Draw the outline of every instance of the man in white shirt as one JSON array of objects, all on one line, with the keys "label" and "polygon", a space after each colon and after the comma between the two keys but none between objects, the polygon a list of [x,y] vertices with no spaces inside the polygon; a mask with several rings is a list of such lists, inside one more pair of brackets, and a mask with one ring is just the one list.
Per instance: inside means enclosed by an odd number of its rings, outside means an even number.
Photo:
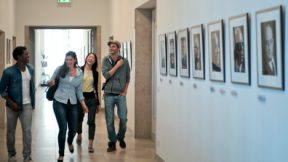
[{"label": "man in white shirt", "polygon": [[26,47],[19,46],[14,49],[13,53],[13,57],[17,62],[13,65],[5,69],[2,76],[0,84],[0,94],[6,101],[7,133],[7,140],[8,160],[9,162],[16,161],[15,136],[16,127],[18,119],[19,118],[22,127],[23,141],[23,152],[24,162],[31,162],[31,139],[32,111],[34,108],[35,103],[34,72],[34,68],[29,64],[29,53]]}]

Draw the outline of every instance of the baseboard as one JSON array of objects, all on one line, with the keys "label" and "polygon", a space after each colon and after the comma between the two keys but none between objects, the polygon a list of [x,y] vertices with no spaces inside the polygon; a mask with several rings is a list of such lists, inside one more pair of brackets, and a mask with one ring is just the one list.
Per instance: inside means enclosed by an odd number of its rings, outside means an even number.
[{"label": "baseboard", "polygon": [[155,160],[158,162],[166,162],[157,154],[155,154]]}]

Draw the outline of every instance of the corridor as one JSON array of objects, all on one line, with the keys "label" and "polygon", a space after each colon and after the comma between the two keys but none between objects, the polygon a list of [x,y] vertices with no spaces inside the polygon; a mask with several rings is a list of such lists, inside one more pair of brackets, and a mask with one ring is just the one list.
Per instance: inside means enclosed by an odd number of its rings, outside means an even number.
[{"label": "corridor", "polygon": [[[88,132],[86,122],[86,116],[83,125],[83,140],[81,146],[77,146],[75,138],[73,143],[76,151],[71,155],[66,144],[65,148],[65,162],[128,162],[156,162],[155,157],[155,147],[152,141],[141,139],[134,139],[132,134],[128,129],[126,137],[127,146],[126,150],[122,150],[117,143],[117,148],[116,152],[110,153],[106,153],[107,143],[107,134],[105,122],[104,111],[100,111],[96,116],[96,135],[94,145],[95,153],[88,153],[88,143],[87,134]],[[45,99],[44,92],[44,88],[40,87],[36,94],[38,104],[33,114],[32,135],[32,158],[34,162],[51,162],[56,161],[58,154],[58,149],[57,138],[58,128],[52,107],[52,103]],[[6,137],[5,129],[0,129],[0,162],[7,162]],[[16,135],[17,162],[22,162],[22,140],[21,125],[18,120]]]}]

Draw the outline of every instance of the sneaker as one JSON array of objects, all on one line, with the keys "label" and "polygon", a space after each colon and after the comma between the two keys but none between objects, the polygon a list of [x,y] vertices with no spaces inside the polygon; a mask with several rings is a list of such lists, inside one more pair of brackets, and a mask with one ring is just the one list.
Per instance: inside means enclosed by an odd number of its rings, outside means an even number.
[{"label": "sneaker", "polygon": [[120,147],[123,149],[127,148],[126,147],[126,144],[124,140],[120,140],[118,139]]},{"label": "sneaker", "polygon": [[9,156],[8,161],[9,162],[16,162],[17,161],[16,156]]},{"label": "sneaker", "polygon": [[33,162],[31,157],[27,157],[29,158],[24,158],[24,161],[22,162]]},{"label": "sneaker", "polygon": [[109,142],[107,150],[107,152],[112,152],[116,151],[116,144],[111,142],[112,143]]}]

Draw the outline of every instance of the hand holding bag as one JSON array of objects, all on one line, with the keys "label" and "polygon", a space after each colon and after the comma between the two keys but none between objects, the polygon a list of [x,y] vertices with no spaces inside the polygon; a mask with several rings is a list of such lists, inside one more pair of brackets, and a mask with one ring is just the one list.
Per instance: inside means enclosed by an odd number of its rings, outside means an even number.
[{"label": "hand holding bag", "polygon": [[53,101],[54,97],[54,95],[58,87],[58,80],[57,82],[56,80],[55,85],[52,86],[47,88],[46,91],[47,89],[46,93],[46,97],[49,101]]},{"label": "hand holding bag", "polygon": [[55,80],[55,84],[54,85],[47,88],[46,91],[46,97],[49,101],[53,101],[54,100],[54,96],[56,91],[58,87],[59,81],[59,76],[57,76]]}]

